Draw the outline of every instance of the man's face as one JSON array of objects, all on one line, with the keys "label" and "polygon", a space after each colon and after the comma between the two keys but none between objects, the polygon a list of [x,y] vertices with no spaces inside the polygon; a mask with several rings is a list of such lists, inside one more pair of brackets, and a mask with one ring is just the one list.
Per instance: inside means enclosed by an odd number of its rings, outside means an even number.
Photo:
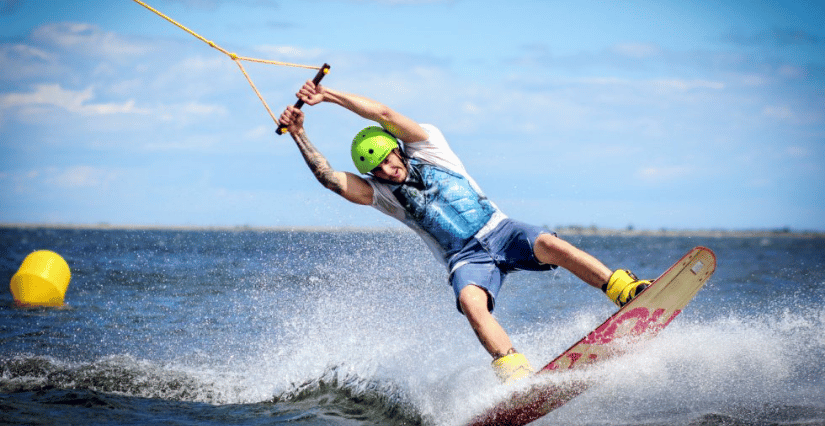
[{"label": "man's face", "polygon": [[406,181],[407,175],[407,169],[397,150],[393,150],[376,168],[372,170],[373,175],[379,178],[397,183],[402,183]]}]

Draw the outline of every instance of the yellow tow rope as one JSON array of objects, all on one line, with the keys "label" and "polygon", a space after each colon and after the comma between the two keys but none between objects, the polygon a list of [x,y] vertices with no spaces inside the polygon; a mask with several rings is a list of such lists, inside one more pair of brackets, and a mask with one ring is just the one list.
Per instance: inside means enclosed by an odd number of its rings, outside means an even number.
[{"label": "yellow tow rope", "polygon": [[302,68],[319,70],[319,74],[326,74],[330,68],[327,64],[323,67],[297,64],[271,60],[266,60],[239,56],[236,54],[228,51],[184,26],[161,12],[140,0],[132,0],[171,23],[226,55],[236,63],[258,97],[275,123],[280,125],[277,119],[265,100],[247,73],[240,61],[245,61],[276,65]]}]

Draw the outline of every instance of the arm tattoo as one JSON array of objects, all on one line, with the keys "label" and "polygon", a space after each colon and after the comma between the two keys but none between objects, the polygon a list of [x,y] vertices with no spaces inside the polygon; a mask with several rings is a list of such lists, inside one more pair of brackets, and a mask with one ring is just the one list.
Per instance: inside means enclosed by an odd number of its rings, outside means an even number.
[{"label": "arm tattoo", "polygon": [[325,187],[340,195],[343,193],[343,186],[341,181],[335,176],[335,172],[327,160],[314,146],[303,131],[293,137],[307,164],[319,182]]}]

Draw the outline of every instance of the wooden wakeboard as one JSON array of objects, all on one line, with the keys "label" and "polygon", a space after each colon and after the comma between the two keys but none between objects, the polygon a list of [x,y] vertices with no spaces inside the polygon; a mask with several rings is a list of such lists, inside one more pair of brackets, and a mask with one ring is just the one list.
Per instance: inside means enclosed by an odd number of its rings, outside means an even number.
[{"label": "wooden wakeboard", "polygon": [[[695,296],[716,269],[716,257],[712,251],[704,247],[696,247],[685,255],[658,278],[646,289],[594,330],[538,371],[537,375],[580,369],[628,352],[640,342],[653,337],[670,323]],[[527,389],[514,392],[508,399],[497,404],[473,419],[469,424],[473,426],[492,425],[520,426],[532,422],[564,404],[586,390],[591,383],[577,381],[561,384],[548,382],[534,385]]]}]

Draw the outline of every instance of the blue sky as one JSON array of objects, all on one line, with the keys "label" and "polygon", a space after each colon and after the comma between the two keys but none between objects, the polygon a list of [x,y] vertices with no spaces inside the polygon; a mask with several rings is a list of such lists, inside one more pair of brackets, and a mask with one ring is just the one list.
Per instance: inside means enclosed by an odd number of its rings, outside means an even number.
[{"label": "blue sky", "polygon": [[[672,1],[268,0],[149,0],[149,4],[226,49],[243,56],[333,67],[323,82],[335,88],[372,97],[417,120],[438,126],[487,194],[511,217],[546,226],[574,225],[645,229],[768,229],[825,230],[825,26],[825,8],[816,1]],[[130,0],[53,1],[0,0],[0,223],[23,223],[212,226],[399,226],[372,209],[351,205],[317,185],[288,136],[276,136],[275,125],[233,61]],[[336,168],[354,171],[347,149],[354,133],[369,123],[332,104],[305,108],[307,133]],[[245,63],[246,69],[276,114],[293,101],[295,92],[315,71]]]}]

